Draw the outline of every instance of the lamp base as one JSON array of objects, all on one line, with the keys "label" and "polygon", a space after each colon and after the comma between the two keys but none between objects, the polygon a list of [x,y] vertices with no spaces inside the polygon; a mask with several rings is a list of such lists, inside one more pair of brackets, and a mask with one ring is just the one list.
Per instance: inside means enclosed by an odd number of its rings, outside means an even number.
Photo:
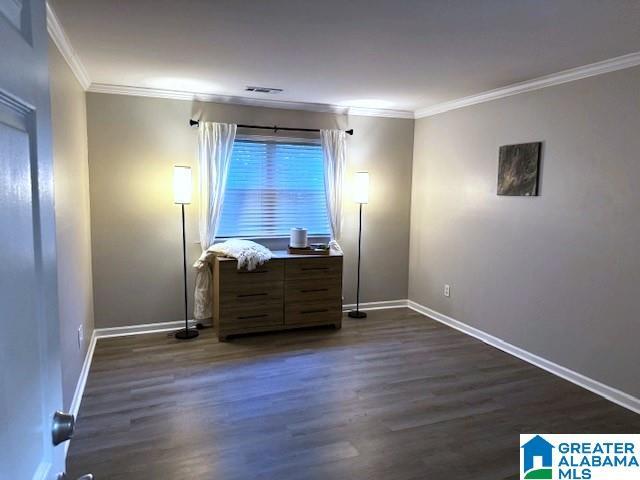
[{"label": "lamp base", "polygon": [[350,318],[356,318],[360,319],[368,317],[366,316],[368,315],[364,312],[357,310],[353,310],[347,313]]},{"label": "lamp base", "polygon": [[177,331],[174,336],[178,339],[185,340],[193,339],[199,336],[199,332],[195,329],[183,329],[178,331]]}]

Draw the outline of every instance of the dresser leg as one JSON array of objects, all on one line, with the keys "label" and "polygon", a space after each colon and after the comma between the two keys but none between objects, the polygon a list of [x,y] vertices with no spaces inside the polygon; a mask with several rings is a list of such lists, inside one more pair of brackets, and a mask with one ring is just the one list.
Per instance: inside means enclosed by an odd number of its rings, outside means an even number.
[{"label": "dresser leg", "polygon": [[334,328],[337,330],[340,330],[342,327],[342,322],[339,322],[334,324]]}]

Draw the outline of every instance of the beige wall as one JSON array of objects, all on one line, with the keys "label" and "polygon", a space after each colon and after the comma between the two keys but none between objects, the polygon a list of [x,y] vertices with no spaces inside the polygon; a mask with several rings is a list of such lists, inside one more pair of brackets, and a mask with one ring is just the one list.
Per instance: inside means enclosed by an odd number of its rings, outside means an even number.
[{"label": "beige wall", "polygon": [[[637,366],[640,359],[637,343],[640,333],[640,257],[638,253],[640,234],[640,119],[639,102],[640,68],[633,68],[458,110],[416,121],[413,173],[409,298],[538,355],[638,397],[640,393]],[[529,141],[543,141],[540,196],[536,198],[496,196],[498,146]],[[451,284],[451,298],[443,297],[443,284]]]},{"label": "beige wall", "polygon": [[[330,114],[151,98],[90,93],[87,96],[95,314],[97,327],[112,327],[179,320],[183,318],[182,287],[182,253],[179,208],[172,203],[171,178],[173,164],[194,164],[198,131],[187,126],[189,118],[235,123],[261,124],[315,128],[355,128],[355,135],[349,139],[348,181],[356,170],[368,170],[371,174],[371,203],[365,207],[361,301],[397,300],[407,297],[410,193],[413,138],[413,120],[338,116]],[[357,245],[357,207],[346,194],[342,245],[345,251],[344,303],[355,302],[355,268]],[[189,258],[192,263],[199,254],[196,204],[187,207]],[[192,312],[193,269],[189,268],[190,308]]]},{"label": "beige wall", "polygon": [[[91,257],[90,214],[85,93],[51,40],[49,46],[53,141],[58,277],[59,307],[63,384],[63,396],[65,408],[69,408],[86,353],[94,326]],[[84,325],[84,340],[80,346],[78,340],[78,328]]]}]

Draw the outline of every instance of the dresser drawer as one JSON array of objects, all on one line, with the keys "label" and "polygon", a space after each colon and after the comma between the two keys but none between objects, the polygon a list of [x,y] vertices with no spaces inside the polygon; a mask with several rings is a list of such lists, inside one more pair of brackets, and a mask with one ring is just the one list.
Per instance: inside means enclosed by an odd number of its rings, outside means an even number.
[{"label": "dresser drawer", "polygon": [[216,274],[220,277],[218,278],[221,292],[232,292],[237,291],[245,285],[259,283],[282,282],[284,279],[284,265],[282,259],[273,259],[251,271],[244,269],[237,270],[237,262],[234,260],[217,260]]},{"label": "dresser drawer", "polygon": [[342,274],[342,257],[334,257],[300,258],[291,259],[286,262],[286,274],[287,282],[295,280],[331,278],[340,278]]},{"label": "dresser drawer", "polygon": [[252,282],[237,284],[234,289],[221,288],[225,285],[223,284],[220,289],[219,299],[220,305],[224,308],[231,308],[235,309],[250,306],[268,305],[276,303],[282,304],[283,300],[283,281],[274,281],[272,282]]},{"label": "dresser drawer", "polygon": [[342,306],[340,300],[323,301],[286,304],[284,321],[285,325],[306,325],[323,324],[340,323],[342,314]]},{"label": "dresser drawer", "polygon": [[326,277],[317,279],[304,279],[289,281],[286,282],[285,291],[285,301],[287,304],[294,303],[304,303],[322,300],[341,300],[341,277]]},{"label": "dresser drawer", "polygon": [[283,324],[283,311],[282,302],[279,301],[272,304],[256,306],[246,305],[242,308],[232,308],[228,306],[221,306],[220,313],[220,330],[229,332],[242,330],[244,328],[249,328],[265,326],[275,326]]}]

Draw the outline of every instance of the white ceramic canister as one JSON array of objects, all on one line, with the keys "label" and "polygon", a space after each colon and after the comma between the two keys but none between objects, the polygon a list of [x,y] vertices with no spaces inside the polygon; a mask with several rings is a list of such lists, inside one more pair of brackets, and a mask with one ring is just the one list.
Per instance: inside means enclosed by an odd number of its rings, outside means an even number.
[{"label": "white ceramic canister", "polygon": [[290,240],[289,245],[294,248],[306,248],[308,245],[307,231],[305,228],[298,227],[290,229]]}]

